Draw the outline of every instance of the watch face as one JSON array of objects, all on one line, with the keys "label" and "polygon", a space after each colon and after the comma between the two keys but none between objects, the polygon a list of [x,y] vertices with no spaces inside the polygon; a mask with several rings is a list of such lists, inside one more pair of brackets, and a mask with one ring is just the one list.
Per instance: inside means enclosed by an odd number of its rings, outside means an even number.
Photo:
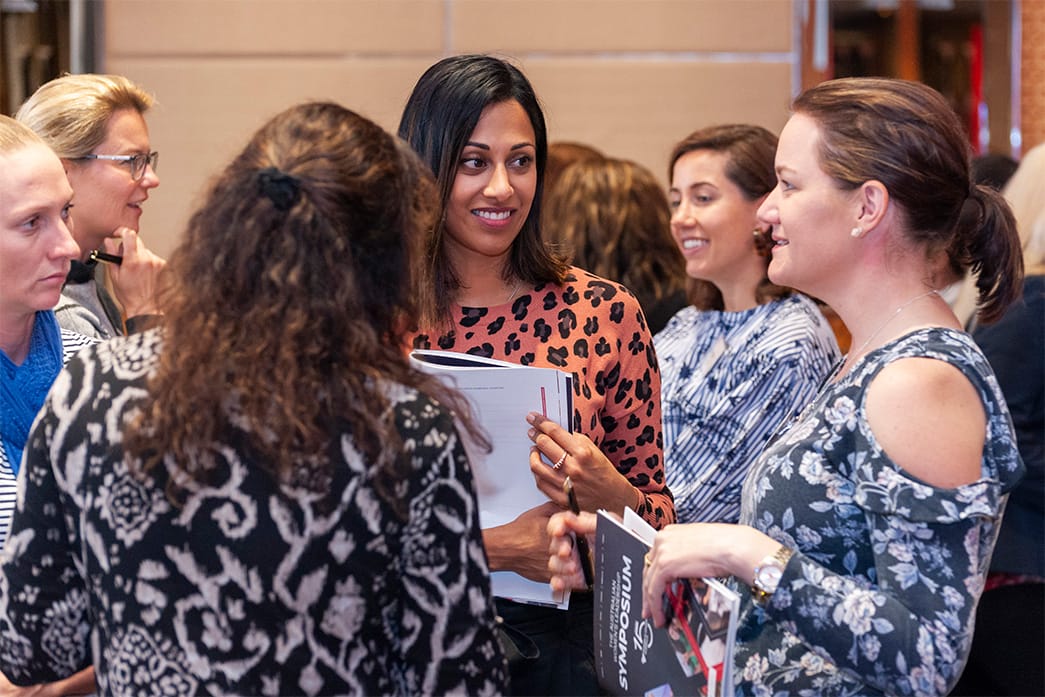
[{"label": "watch face", "polygon": [[764,592],[773,593],[778,586],[782,576],[782,569],[774,565],[764,565],[759,569],[757,579],[757,584]]}]

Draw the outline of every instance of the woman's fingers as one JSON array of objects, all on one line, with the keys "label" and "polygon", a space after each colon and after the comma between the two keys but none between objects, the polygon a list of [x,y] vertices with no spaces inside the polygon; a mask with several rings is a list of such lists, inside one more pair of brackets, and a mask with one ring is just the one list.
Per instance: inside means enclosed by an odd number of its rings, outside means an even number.
[{"label": "woman's fingers", "polygon": [[551,585],[557,591],[568,589],[586,589],[586,584],[575,549],[573,535],[586,535],[592,543],[597,519],[595,515],[590,513],[574,514],[570,511],[553,515],[548,521],[549,549],[548,567],[551,574]]}]

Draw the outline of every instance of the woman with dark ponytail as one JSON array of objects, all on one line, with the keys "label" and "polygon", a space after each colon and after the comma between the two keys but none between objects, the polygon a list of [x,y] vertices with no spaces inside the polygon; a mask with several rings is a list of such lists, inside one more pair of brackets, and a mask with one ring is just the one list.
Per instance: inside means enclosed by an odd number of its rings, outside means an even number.
[{"label": "woman with dark ponytail", "polygon": [[[644,577],[644,612],[659,625],[665,621],[660,600],[666,581],[697,576],[730,576],[745,591],[734,668],[738,694],[862,694],[946,695],[958,679],[968,655],[976,609],[1009,493],[1024,472],[1004,398],[990,365],[936,290],[953,279],[953,267],[978,269],[981,318],[995,319],[1020,292],[1023,261],[1012,215],[998,193],[970,183],[969,148],[960,121],[940,94],[917,82],[864,78],[828,81],[800,95],[780,138],[775,165],[778,183],[759,210],[759,218],[773,229],[769,279],[819,297],[837,311],[853,335],[852,349],[837,365],[811,403],[781,428],[751,469],[744,487],[740,524],[732,526],[700,524],[669,526],[657,534]],[[590,519],[564,514],[551,519],[553,586],[576,583],[576,559],[562,534],[592,528]]]}]

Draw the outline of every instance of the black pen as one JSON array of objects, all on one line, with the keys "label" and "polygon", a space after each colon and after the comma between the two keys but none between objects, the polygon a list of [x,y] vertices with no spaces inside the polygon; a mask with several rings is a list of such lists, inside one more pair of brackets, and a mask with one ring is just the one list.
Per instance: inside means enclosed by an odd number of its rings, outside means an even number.
[{"label": "black pen", "polygon": [[93,250],[90,255],[90,259],[94,261],[102,261],[118,265],[122,264],[123,257],[118,255],[111,254],[97,250]]},{"label": "black pen", "polygon": [[[575,536],[578,553],[580,560],[585,583],[588,589],[592,589],[594,581],[594,574],[591,555],[587,540],[583,534]],[[563,485],[563,489],[567,496],[569,504],[570,510],[574,513],[579,515],[581,511],[569,476],[566,476]]]}]

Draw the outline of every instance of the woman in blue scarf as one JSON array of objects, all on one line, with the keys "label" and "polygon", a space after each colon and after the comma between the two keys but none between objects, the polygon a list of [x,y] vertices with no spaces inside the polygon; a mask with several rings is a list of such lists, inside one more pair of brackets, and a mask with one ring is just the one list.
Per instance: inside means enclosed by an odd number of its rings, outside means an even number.
[{"label": "woman in blue scarf", "polygon": [[58,157],[31,130],[7,117],[0,117],[0,279],[0,392],[0,543],[5,539],[16,495],[15,480],[29,428],[49,389],[68,356],[89,342],[86,338],[60,330],[51,309],[56,304],[72,259],[80,252],[67,227],[72,191]]},{"label": "woman in blue scarf", "polygon": [[[28,128],[6,116],[0,116],[0,280],[0,390],[0,544],[5,540],[16,499],[16,477],[31,424],[66,359],[93,340],[59,328],[52,309],[56,305],[72,259],[77,258],[80,250],[70,234],[68,222],[73,193],[60,161],[53,151]],[[94,672],[90,667],[69,678],[47,685],[57,694],[81,694],[94,688]],[[0,676],[0,689],[11,687],[4,676]]]}]

